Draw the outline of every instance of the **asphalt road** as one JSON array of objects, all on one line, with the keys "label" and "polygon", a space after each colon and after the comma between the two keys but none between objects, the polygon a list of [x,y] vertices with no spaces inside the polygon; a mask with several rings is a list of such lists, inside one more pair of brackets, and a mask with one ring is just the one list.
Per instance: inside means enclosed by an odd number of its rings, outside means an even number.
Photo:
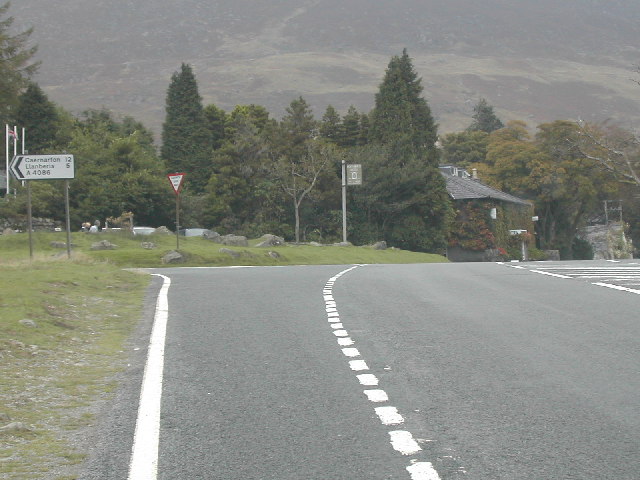
[{"label": "asphalt road", "polygon": [[[280,479],[417,479],[640,479],[640,298],[625,275],[626,291],[603,287],[590,277],[562,275],[527,264],[509,265],[483,263],[214,269],[170,269],[153,271],[170,277],[157,469],[157,479]],[[83,478],[121,479],[128,466],[136,404],[132,399],[140,384],[141,366],[135,364],[104,427],[104,442],[95,449]]]}]

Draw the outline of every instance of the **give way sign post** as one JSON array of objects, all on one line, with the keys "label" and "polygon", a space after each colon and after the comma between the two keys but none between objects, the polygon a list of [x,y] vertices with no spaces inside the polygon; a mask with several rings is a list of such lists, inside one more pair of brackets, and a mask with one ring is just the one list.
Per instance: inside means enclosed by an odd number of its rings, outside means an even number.
[{"label": "give way sign post", "polygon": [[176,250],[180,249],[179,248],[179,231],[180,227],[179,220],[179,216],[180,204],[179,200],[180,196],[180,192],[185,175],[185,173],[171,173],[166,175],[173,188],[176,195]]}]

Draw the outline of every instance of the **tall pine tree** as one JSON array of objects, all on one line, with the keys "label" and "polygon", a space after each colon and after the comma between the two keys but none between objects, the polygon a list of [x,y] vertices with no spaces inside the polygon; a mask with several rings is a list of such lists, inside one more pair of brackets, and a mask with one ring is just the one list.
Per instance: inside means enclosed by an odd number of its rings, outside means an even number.
[{"label": "tall pine tree", "polygon": [[[421,96],[423,88],[405,48],[401,56],[394,56],[389,63],[384,79],[375,98],[375,107],[371,114],[370,141],[386,149],[386,175],[377,178],[388,186],[388,194],[383,199],[391,208],[379,208],[370,218],[378,225],[373,231],[381,233],[388,242],[402,248],[421,251],[442,252],[446,246],[446,237],[451,208],[444,180],[438,169],[438,152],[435,146],[437,138],[437,128],[426,100]],[[379,163],[370,168],[381,168]]]},{"label": "tall pine tree", "polygon": [[191,188],[193,193],[201,193],[208,181],[211,174],[212,137],[208,131],[201,98],[199,94],[196,79],[191,66],[183,63],[179,72],[173,74],[168,88],[166,100],[166,118],[163,125],[162,138],[161,156],[165,161],[169,172],[186,172],[186,184]]}]

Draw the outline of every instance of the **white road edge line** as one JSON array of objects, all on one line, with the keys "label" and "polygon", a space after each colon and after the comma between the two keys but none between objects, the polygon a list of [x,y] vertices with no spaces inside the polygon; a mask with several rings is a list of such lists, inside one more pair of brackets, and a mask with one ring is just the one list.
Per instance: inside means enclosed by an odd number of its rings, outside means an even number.
[{"label": "white road edge line", "polygon": [[168,292],[171,282],[170,278],[163,275],[153,274],[162,278],[163,282],[157,301],[153,327],[150,340],[140,396],[140,400],[129,468],[129,480],[157,480],[160,421],[165,342],[168,315]]},{"label": "white road edge line", "polygon": [[554,277],[559,278],[567,279],[571,279],[572,277],[569,276],[552,273],[546,271],[536,270],[529,270],[532,272]]},{"label": "white road edge line", "polygon": [[627,292],[636,294],[640,294],[640,290],[620,286],[611,284],[603,283],[593,283],[593,285],[595,285],[613,289]]}]

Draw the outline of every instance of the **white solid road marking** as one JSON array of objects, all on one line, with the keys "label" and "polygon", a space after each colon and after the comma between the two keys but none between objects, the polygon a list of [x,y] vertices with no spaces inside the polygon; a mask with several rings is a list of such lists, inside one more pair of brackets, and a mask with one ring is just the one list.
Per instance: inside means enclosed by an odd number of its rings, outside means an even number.
[{"label": "white solid road marking", "polygon": [[129,470],[128,480],[156,480],[157,476],[160,422],[162,388],[166,329],[168,317],[168,292],[171,282],[170,278],[162,275],[156,275],[164,279],[157,301],[154,321],[143,379]]},{"label": "white solid road marking", "polygon": [[627,292],[636,294],[640,294],[640,290],[610,284],[604,283],[593,283],[593,285],[595,285],[613,289]]},{"label": "white solid road marking", "polygon": [[572,277],[564,275],[557,274],[549,272],[538,270],[531,270],[531,272],[537,273],[545,275],[559,278],[568,279],[572,278]]},{"label": "white solid road marking", "polygon": [[381,422],[385,425],[398,425],[404,423],[404,418],[399,413],[396,407],[391,406],[375,407],[375,411],[379,418]]},{"label": "white solid road marking", "polygon": [[337,340],[339,345],[342,346],[349,346],[354,345],[355,342],[350,338],[348,337],[344,337],[342,338],[338,338]]},{"label": "white solid road marking", "polygon": [[411,455],[416,453],[422,450],[409,431],[390,431],[389,434],[391,438],[391,443],[394,449],[404,455]]}]

